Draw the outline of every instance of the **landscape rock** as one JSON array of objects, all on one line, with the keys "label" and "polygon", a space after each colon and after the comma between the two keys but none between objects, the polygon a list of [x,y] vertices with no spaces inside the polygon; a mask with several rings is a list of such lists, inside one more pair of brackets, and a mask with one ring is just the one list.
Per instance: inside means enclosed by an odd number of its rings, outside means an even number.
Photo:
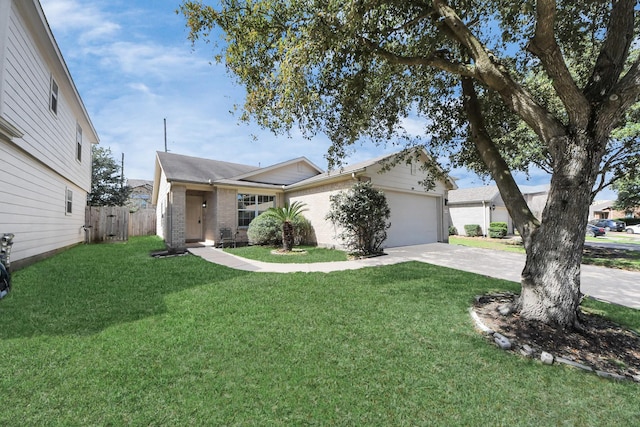
[{"label": "landscape rock", "polygon": [[561,363],[581,369],[588,371],[592,371],[594,370],[590,367],[586,365],[567,359],[559,357],[558,356],[555,360],[560,363]]},{"label": "landscape rock", "polygon": [[531,357],[534,355],[534,351],[528,344],[524,344],[520,350],[520,352],[521,354],[526,357]]},{"label": "landscape rock", "polygon": [[540,359],[542,362],[543,363],[549,365],[553,364],[554,360],[554,356],[552,354],[543,351],[541,354]]},{"label": "landscape rock", "polygon": [[494,340],[499,347],[504,350],[508,350],[510,349],[512,345],[509,339],[506,337],[498,333],[493,333]]}]

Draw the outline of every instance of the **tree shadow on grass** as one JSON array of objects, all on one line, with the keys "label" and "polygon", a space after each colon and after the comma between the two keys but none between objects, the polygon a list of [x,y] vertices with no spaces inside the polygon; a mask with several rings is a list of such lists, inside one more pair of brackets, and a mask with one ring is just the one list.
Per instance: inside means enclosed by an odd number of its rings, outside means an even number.
[{"label": "tree shadow on grass", "polygon": [[213,285],[237,278],[247,273],[212,264],[192,255],[157,259],[148,255],[163,242],[155,238],[139,238],[124,244],[109,244],[80,246],[16,272],[13,277],[13,289],[9,296],[0,301],[0,317],[3,321],[0,338],[5,339],[30,337],[34,336],[77,335],[93,334],[111,326],[134,321],[167,312],[165,299],[168,295],[202,285]]}]

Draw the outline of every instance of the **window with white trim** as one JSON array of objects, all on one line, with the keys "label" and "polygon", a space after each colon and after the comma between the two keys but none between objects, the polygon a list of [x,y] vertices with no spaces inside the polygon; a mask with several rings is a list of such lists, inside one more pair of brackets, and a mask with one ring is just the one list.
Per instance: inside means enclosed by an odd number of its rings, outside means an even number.
[{"label": "window with white trim", "polygon": [[53,113],[57,115],[58,101],[58,86],[53,77],[52,75],[51,77],[50,94],[50,108]]},{"label": "window with white trim", "polygon": [[66,189],[66,206],[65,211],[67,215],[72,214],[73,198],[73,193],[71,189],[67,188]]},{"label": "window with white trim", "polygon": [[252,220],[265,211],[272,207],[275,207],[275,196],[273,195],[237,194],[238,210],[238,227],[248,227]]},{"label": "window with white trim", "polygon": [[82,129],[79,124],[77,124],[76,133],[76,157],[79,162],[83,161],[82,160]]}]

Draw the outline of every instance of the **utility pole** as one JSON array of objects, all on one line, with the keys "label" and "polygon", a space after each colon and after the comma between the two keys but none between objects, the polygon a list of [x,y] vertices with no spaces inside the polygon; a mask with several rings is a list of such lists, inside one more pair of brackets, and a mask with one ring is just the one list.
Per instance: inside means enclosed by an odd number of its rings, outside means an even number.
[{"label": "utility pole", "polygon": [[125,155],[126,154],[122,153],[121,162],[121,179],[120,177],[121,188],[125,187],[124,186],[124,159]]},{"label": "utility pole", "polygon": [[166,118],[164,118],[164,140],[165,152],[168,152],[167,145],[167,137],[166,122]]}]

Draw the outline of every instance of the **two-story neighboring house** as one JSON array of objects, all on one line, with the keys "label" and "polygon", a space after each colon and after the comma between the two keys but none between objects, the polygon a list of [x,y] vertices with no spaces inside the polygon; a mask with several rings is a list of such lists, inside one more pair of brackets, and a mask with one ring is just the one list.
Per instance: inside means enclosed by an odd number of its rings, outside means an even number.
[{"label": "two-story neighboring house", "polygon": [[0,0],[0,233],[15,233],[11,258],[13,267],[23,265],[57,251],[84,241],[85,233],[83,229],[86,197],[91,188],[91,144],[98,143],[98,137],[47,22],[38,0]]}]

